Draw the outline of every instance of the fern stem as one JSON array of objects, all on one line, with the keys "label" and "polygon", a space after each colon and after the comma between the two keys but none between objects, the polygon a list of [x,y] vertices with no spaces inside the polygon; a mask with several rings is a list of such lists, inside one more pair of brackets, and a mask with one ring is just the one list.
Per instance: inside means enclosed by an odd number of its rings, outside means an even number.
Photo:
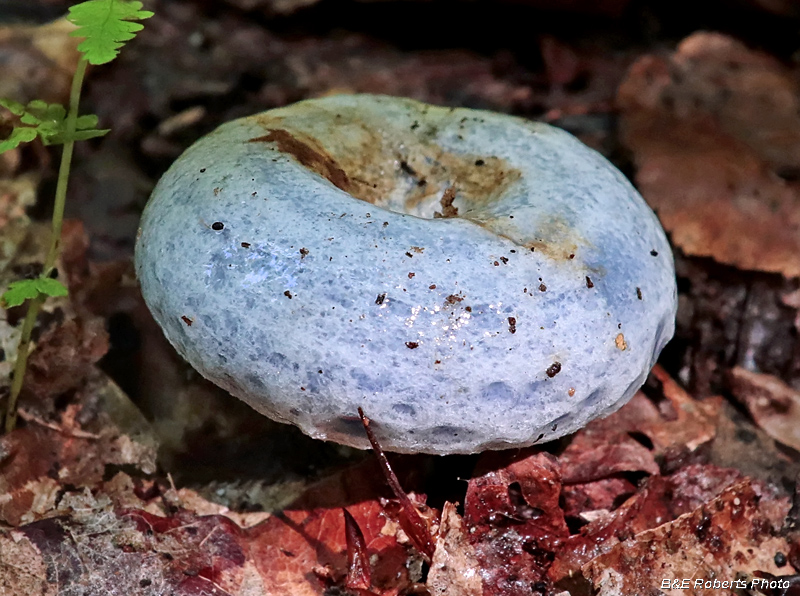
[{"label": "fern stem", "polygon": [[22,388],[27,366],[32,332],[35,325],[38,313],[46,297],[41,295],[29,301],[26,316],[24,321],[13,372],[13,376],[5,420],[5,433],[11,432],[15,428],[17,416],[17,401]]},{"label": "fern stem", "polygon": [[[55,268],[61,245],[61,237],[68,182],[74,146],[74,136],[82,87],[88,62],[82,55],[72,79],[65,135],[67,140],[64,144],[59,168],[52,221],[50,244],[41,277],[50,277]],[[26,372],[32,334],[37,318],[38,313],[47,296],[41,294],[28,302],[28,308],[22,329],[14,370],[5,419],[5,432],[10,432],[15,429],[17,416],[17,403],[23,384]]]},{"label": "fern stem", "polygon": [[49,277],[53,270],[60,250],[61,235],[68,183],[74,146],[73,136],[75,132],[82,86],[88,62],[82,55],[73,78],[70,94],[69,106],[66,123],[66,135],[67,140],[64,144],[58,176],[52,222],[50,245],[44,265],[43,277]]}]

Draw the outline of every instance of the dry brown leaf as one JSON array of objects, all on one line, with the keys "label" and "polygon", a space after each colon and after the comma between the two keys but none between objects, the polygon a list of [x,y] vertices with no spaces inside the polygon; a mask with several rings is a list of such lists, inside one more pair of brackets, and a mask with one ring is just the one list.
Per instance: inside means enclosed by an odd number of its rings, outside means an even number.
[{"label": "dry brown leaf", "polygon": [[800,98],[793,75],[775,59],[720,34],[696,33],[683,41],[671,57],[644,56],[634,64],[618,92],[623,142],[632,150],[638,169],[636,179],[640,190],[672,236],[673,242],[689,255],[704,256],[745,269],[784,273],[787,277],[800,276],[800,189],[780,177],[794,178],[800,169]]},{"label": "dry brown leaf", "polygon": [[[690,579],[691,589],[663,590],[668,594],[731,594],[731,585],[721,588],[722,581],[734,581],[738,574],[752,574],[756,569],[776,575],[792,574],[793,570],[789,565],[779,569],[775,562],[776,553],[789,553],[789,545],[778,533],[782,521],[789,509],[788,498],[777,499],[763,494],[747,479],[725,489],[718,497],[673,521],[643,532],[617,545],[608,552],[595,558],[584,567],[584,572],[600,596],[628,596],[632,594],[655,594],[665,580]],[[765,509],[764,502],[779,501],[781,515],[776,518],[773,512]],[[694,580],[702,579],[701,587],[694,588]],[[719,588],[714,588],[713,579],[719,580]],[[711,580],[710,589],[704,587],[704,582]]]},{"label": "dry brown leaf", "polygon": [[785,445],[800,451],[800,393],[792,388],[776,377],[769,375],[752,372],[740,367],[736,367],[729,372],[729,379],[734,397],[746,407],[755,421],[769,436]]},{"label": "dry brown leaf", "polygon": [[646,530],[657,527],[701,506],[718,495],[727,487],[741,479],[741,474],[735,470],[719,468],[714,466],[690,465],[669,476],[655,476],[648,478],[634,495],[613,512],[595,517],[576,534],[569,537],[564,541],[548,571],[548,577],[555,585],[566,587],[583,566],[595,558],[608,552],[621,542]]},{"label": "dry brown leaf", "polygon": [[461,519],[454,504],[446,502],[442,510],[442,517],[436,543],[436,548],[429,572],[426,585],[432,596],[446,596],[452,594],[463,596],[483,596],[483,590],[479,564],[476,557],[474,547],[470,544]]},{"label": "dry brown leaf", "polygon": [[4,73],[0,83],[0,97],[9,98],[24,103],[34,99],[40,99],[48,102],[65,103],[68,98],[72,75],[76,67],[79,56],[77,46],[80,40],[69,35],[76,27],[63,18],[44,25],[34,26],[6,25],[0,28],[0,50],[3,54]]}]

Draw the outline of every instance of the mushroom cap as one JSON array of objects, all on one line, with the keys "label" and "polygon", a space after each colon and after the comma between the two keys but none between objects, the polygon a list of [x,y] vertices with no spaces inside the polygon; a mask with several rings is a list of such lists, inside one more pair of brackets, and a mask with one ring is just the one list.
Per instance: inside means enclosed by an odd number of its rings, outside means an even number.
[{"label": "mushroom cap", "polygon": [[198,372],[272,419],[294,424],[311,436],[361,448],[369,447],[356,411],[362,406],[385,450],[400,452],[465,453],[524,446],[557,438],[619,408],[637,391],[674,330],[677,296],[672,252],[657,218],[625,177],[604,158],[562,130],[511,116],[467,109],[437,107],[402,98],[353,94],[314,99],[227,123],[189,147],[160,180],[143,214],[136,250],[136,267],[145,300],[169,341]]}]

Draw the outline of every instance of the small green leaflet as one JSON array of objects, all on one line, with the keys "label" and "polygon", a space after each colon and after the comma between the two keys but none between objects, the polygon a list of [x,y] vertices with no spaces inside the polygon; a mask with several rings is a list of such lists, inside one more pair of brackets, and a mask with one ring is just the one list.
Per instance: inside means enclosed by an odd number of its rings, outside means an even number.
[{"label": "small green leaflet", "polygon": [[0,106],[4,107],[17,116],[21,116],[25,113],[26,109],[24,105],[18,102],[8,99],[0,99]]},{"label": "small green leaflet", "polygon": [[20,118],[20,122],[25,126],[16,126],[8,138],[0,142],[0,153],[13,149],[22,143],[31,141],[38,135],[45,145],[62,144],[70,139],[74,141],[84,140],[105,135],[108,129],[97,129],[98,118],[94,115],[79,116],[76,121],[76,131],[69,138],[66,133],[66,110],[59,104],[48,104],[40,100],[33,100],[26,106],[8,99],[0,99],[0,106],[4,107]]},{"label": "small green leaflet", "polygon": [[4,308],[9,308],[21,305],[28,299],[32,299],[41,294],[48,296],[66,296],[68,292],[67,288],[57,280],[49,278],[37,278],[17,281],[11,283],[8,290],[2,296],[2,300]]},{"label": "small green leaflet", "polygon": [[28,127],[14,128],[9,137],[2,141],[0,141],[0,153],[3,153],[17,147],[22,143],[32,141],[36,136],[36,129]]},{"label": "small green leaflet", "polygon": [[142,29],[143,25],[131,21],[136,21],[153,17],[153,12],[141,10],[143,4],[139,1],[115,0],[88,0],[70,8],[67,19],[80,28],[70,35],[85,38],[78,47],[88,62],[95,65],[107,63],[114,59],[125,42],[134,38],[136,33]]}]

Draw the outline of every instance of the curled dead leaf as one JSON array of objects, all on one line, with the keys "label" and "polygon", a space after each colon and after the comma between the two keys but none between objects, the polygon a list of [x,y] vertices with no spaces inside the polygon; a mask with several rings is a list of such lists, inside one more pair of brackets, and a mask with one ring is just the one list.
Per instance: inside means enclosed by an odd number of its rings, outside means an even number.
[{"label": "curled dead leaf", "polygon": [[734,397],[746,407],[755,421],[769,436],[783,444],[800,451],[800,393],[776,377],[769,375],[752,372],[740,367],[736,367],[729,372],[729,380]]}]

